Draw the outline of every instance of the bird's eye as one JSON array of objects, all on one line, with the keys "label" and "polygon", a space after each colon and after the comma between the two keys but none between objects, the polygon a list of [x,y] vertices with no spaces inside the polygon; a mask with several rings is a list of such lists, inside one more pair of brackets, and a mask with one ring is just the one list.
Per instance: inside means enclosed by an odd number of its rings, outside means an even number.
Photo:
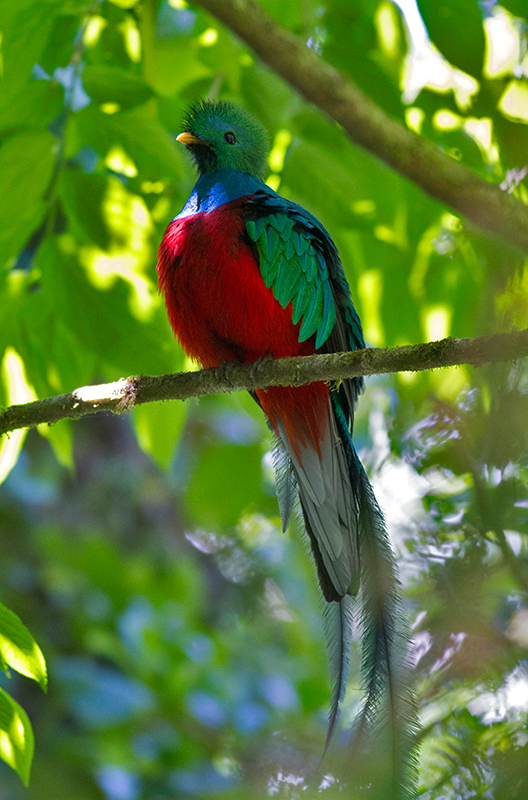
[{"label": "bird's eye", "polygon": [[224,134],[224,140],[229,144],[235,144],[237,141],[235,134],[233,132],[229,131]]}]

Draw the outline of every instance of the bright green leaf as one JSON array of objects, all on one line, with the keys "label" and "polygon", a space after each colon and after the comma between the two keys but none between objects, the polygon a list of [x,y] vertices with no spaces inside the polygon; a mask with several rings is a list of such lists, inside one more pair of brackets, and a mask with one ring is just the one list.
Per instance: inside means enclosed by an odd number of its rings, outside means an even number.
[{"label": "bright green leaf", "polygon": [[141,0],[110,0],[110,2],[117,6],[121,8],[128,9],[133,7]]},{"label": "bright green leaf", "polygon": [[139,443],[142,449],[156,461],[160,467],[165,469],[169,466],[181,435],[188,408],[184,402],[178,401],[160,402],[146,404],[135,407],[133,415],[133,421]]},{"label": "bright green leaf", "polygon": [[0,603],[0,652],[5,662],[19,673],[37,681],[45,691],[47,687],[47,673],[45,660],[41,650],[28,630],[17,615]]},{"label": "bright green leaf", "polygon": [[74,464],[73,457],[73,437],[71,424],[71,420],[62,420],[54,425],[42,425],[38,426],[38,431],[42,436],[48,440],[53,449],[59,463],[68,468],[73,468]]},{"label": "bright green leaf", "polygon": [[[24,404],[37,399],[31,385],[28,384],[25,367],[20,355],[11,347],[7,346],[4,351],[1,366],[1,376],[7,405]],[[2,483],[16,464],[27,433],[26,429],[20,429],[11,432],[8,436],[0,437],[0,483]]]},{"label": "bright green leaf", "polygon": [[29,777],[34,748],[34,740],[32,728],[27,715],[20,705],[13,700],[4,690],[0,688],[0,757],[18,773],[25,785],[29,783]]}]

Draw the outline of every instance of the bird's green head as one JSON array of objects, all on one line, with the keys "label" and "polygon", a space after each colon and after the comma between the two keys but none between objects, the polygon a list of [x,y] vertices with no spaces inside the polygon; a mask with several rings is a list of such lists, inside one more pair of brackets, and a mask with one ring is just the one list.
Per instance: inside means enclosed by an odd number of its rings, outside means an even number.
[{"label": "bird's green head", "polygon": [[177,137],[178,141],[184,143],[190,151],[201,174],[210,173],[220,169],[233,169],[262,179],[265,175],[267,154],[269,149],[269,142],[267,134],[260,122],[244,109],[228,102],[205,100],[191,107],[183,123],[184,132]]}]

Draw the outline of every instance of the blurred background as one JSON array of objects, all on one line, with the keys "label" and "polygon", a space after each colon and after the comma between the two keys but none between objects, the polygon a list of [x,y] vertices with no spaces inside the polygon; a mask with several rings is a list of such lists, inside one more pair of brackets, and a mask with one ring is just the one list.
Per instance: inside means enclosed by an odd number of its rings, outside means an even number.
[{"label": "blurred background", "polygon": [[[360,700],[359,653],[354,645],[349,689],[338,738],[320,770],[330,691],[316,582],[298,524],[282,534],[274,495],[269,433],[255,403],[243,393],[138,407],[130,416],[98,416],[10,434],[0,448],[0,601],[19,616],[44,652],[49,672],[49,692],[12,669],[0,685],[27,713],[36,739],[29,787],[7,764],[0,762],[0,800],[166,800],[170,798],[346,796],[347,727]],[[259,117],[271,135],[268,185],[308,208],[325,224],[338,246],[369,346],[392,346],[453,336],[470,337],[528,326],[528,275],[525,256],[505,241],[484,234],[347,140],[341,128],[303,100],[199,5],[177,0],[5,0],[0,5],[1,34],[0,123],[0,405],[20,403],[127,376],[192,369],[174,340],[155,284],[156,249],[167,224],[185,202],[196,176],[176,136],[187,104],[207,95],[237,101]],[[528,545],[527,374],[521,363],[370,378],[358,411],[354,438],[374,484],[397,553],[414,637],[420,722],[420,797],[429,800],[468,798],[511,800],[528,798]],[[528,11],[524,0],[420,0],[419,7],[380,0],[260,0],[273,17],[356,82],[385,111],[482,177],[528,202]],[[0,754],[10,759],[0,736]]]}]

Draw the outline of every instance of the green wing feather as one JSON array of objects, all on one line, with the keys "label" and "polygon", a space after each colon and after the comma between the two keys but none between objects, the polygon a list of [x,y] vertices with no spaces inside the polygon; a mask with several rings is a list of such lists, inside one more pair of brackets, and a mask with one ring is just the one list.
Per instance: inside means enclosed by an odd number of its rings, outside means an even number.
[{"label": "green wing feather", "polygon": [[328,268],[326,262],[317,245],[317,233],[297,220],[290,218],[286,212],[277,211],[255,220],[247,220],[246,225],[247,234],[257,247],[261,273],[266,286],[272,289],[274,296],[284,309],[292,302],[292,318],[295,325],[302,320],[298,336],[301,343],[316,333],[316,348],[320,347],[328,338],[336,323],[336,310]]}]

